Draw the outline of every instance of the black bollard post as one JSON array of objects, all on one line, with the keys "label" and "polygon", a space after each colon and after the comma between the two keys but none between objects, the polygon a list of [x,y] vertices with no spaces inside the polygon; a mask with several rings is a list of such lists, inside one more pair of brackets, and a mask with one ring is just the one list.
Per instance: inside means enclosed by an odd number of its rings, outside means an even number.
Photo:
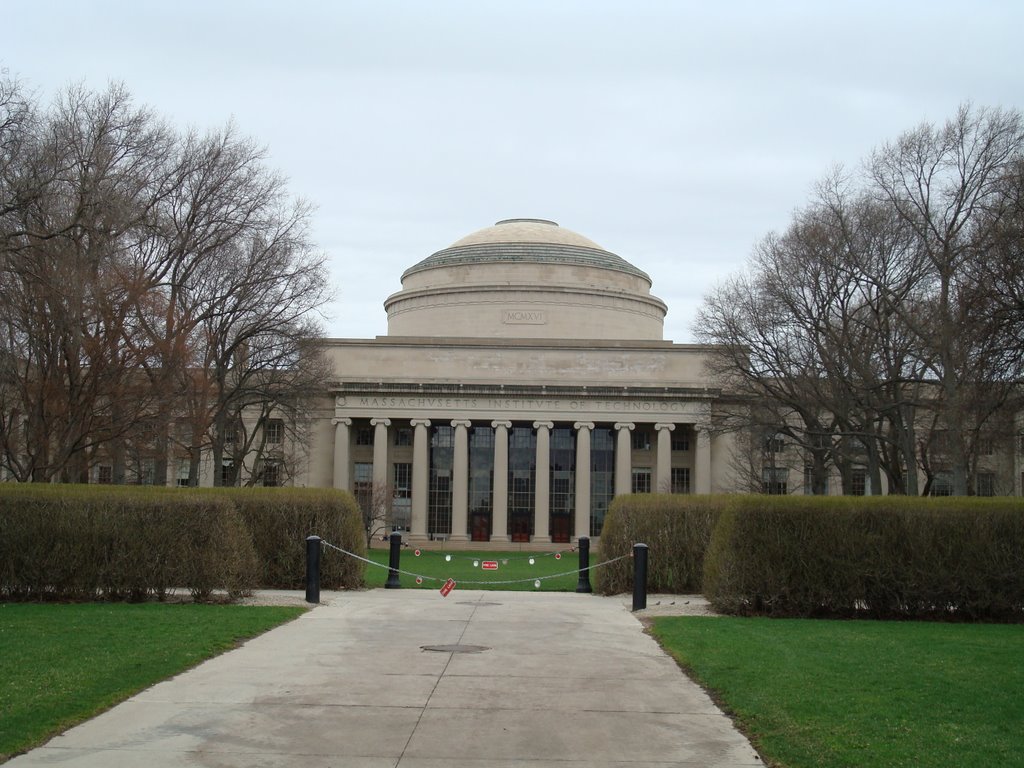
[{"label": "black bollard post", "polygon": [[389,573],[385,586],[386,589],[397,589],[401,587],[398,570],[400,566],[400,556],[402,536],[400,532],[393,532],[390,536]]},{"label": "black bollard post", "polygon": [[306,538],[306,602],[318,604],[320,600],[320,574],[321,538],[315,535]]},{"label": "black bollard post", "polygon": [[578,593],[592,593],[589,570],[589,549],[590,541],[588,537],[580,537],[578,541],[579,555],[579,579],[575,591]]},{"label": "black bollard post", "polygon": [[643,543],[638,543],[633,546],[634,570],[634,577],[632,611],[646,609],[647,599],[648,546]]}]

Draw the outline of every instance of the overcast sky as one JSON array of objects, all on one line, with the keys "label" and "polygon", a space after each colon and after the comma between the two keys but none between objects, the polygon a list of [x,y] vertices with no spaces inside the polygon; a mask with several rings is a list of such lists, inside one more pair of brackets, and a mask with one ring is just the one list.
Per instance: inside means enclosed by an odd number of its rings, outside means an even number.
[{"label": "overcast sky", "polygon": [[536,217],[555,220],[637,265],[653,278],[653,293],[669,304],[664,338],[686,343],[700,298],[715,281],[742,268],[754,244],[770,231],[785,228],[794,209],[804,204],[814,183],[836,164],[855,167],[873,148],[924,121],[942,122],[963,102],[1020,109],[1024,104],[1024,2],[998,2],[554,2],[257,2],[17,1],[4,4],[0,68],[49,97],[68,83],[82,81],[97,90],[116,80],[179,127],[216,128],[233,118],[240,130],[268,147],[273,166],[289,176],[291,192],[315,203],[314,238],[328,258],[338,299],[328,309],[327,336],[359,338],[387,333],[383,299],[399,290],[402,270],[463,236],[505,218]]}]

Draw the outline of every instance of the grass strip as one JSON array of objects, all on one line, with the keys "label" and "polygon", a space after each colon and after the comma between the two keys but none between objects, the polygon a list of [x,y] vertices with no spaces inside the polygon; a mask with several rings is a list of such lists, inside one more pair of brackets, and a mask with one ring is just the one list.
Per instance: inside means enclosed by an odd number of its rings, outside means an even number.
[{"label": "grass strip", "polygon": [[160,680],[170,677],[304,612],[302,607],[255,607],[224,605],[170,604],[0,604],[0,762],[38,744],[73,725],[95,715]]},{"label": "grass strip", "polygon": [[[439,589],[447,578],[455,579],[458,588],[479,590],[526,591],[574,591],[578,583],[579,553],[569,552],[568,548],[557,557],[555,552],[471,551],[449,551],[421,548],[419,557],[415,555],[415,547],[402,549],[400,570],[423,576],[423,582],[417,585],[415,575],[400,575],[400,581],[403,588]],[[383,587],[388,575],[389,550],[373,549],[366,556],[383,567],[366,564],[365,580],[368,587]],[[485,570],[480,566],[485,562],[497,563],[497,570]],[[327,551],[325,557],[344,555]],[[594,565],[596,561],[592,553],[590,563]],[[552,578],[555,574],[567,574]],[[540,587],[534,583],[539,579]]]},{"label": "grass strip", "polygon": [[920,768],[957,766],[961,768],[1024,765],[1024,664],[1024,626],[695,617],[667,617],[654,620],[653,633],[696,679],[713,693],[771,765],[789,768],[855,766],[873,767],[908,766]]}]

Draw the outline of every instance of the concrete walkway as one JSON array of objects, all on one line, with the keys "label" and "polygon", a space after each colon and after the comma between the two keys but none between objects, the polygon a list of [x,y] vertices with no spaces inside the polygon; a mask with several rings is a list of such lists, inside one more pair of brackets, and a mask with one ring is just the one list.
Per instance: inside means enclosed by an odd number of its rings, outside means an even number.
[{"label": "concrete walkway", "polygon": [[[457,590],[444,599],[433,589],[324,593],[322,604],[300,618],[140,694],[7,764],[12,768],[53,765],[105,768],[136,768],[277,766],[387,768],[630,766],[699,766],[703,768],[762,765],[754,750],[710,700],[643,631],[625,599],[560,593],[486,592]],[[482,646],[477,652],[423,650],[437,645]]]}]

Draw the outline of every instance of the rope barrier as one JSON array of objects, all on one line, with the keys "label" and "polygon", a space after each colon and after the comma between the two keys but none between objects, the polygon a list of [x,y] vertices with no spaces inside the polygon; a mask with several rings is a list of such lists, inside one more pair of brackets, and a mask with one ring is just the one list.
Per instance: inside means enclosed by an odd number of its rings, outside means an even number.
[{"label": "rope barrier", "polygon": [[[579,568],[561,573],[511,580],[459,580],[455,583],[461,585],[506,585],[531,583],[578,574]],[[344,549],[324,540],[323,545],[368,564],[381,568],[390,569],[388,565],[382,564]],[[424,575],[400,569],[395,570],[400,574],[414,578],[436,582],[445,582],[446,579]],[[588,571],[631,557],[631,554],[627,554],[589,566]],[[468,560],[479,560],[479,557],[461,556]],[[525,559],[530,556],[525,556],[517,559]]]}]

